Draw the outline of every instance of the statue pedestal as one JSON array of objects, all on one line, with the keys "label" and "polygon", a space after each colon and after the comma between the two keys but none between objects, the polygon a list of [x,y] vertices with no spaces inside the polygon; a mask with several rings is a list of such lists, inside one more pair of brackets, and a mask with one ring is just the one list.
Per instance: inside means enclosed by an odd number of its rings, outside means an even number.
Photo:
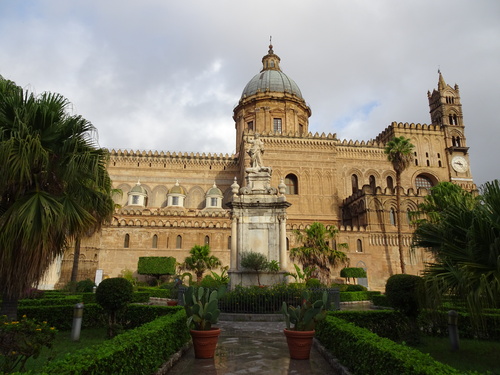
[{"label": "statue pedestal", "polygon": [[[270,187],[270,181],[271,177],[270,170],[264,167],[260,167],[257,172],[254,168],[248,168],[246,178],[247,186],[239,189],[239,194],[235,193],[232,200],[229,204],[232,209],[232,229],[231,262],[229,273],[232,284],[245,286],[258,285],[255,271],[243,270],[240,265],[242,254],[246,252],[255,252],[265,255],[268,261],[276,260],[280,264],[280,268],[283,272],[287,270],[288,258],[286,247],[286,210],[291,204],[286,201],[286,196],[278,194],[278,189]],[[265,274],[265,282],[261,280],[262,284],[282,282],[283,277],[279,277],[275,274]]]}]

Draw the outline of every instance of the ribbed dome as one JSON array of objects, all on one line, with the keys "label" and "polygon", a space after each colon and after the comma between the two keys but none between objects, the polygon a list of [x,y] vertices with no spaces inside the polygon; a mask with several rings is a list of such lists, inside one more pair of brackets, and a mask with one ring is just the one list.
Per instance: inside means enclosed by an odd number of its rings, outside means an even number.
[{"label": "ribbed dome", "polygon": [[147,192],[146,189],[141,186],[140,182],[139,182],[131,189],[130,193],[135,193],[146,194],[147,196]]},{"label": "ribbed dome", "polygon": [[223,195],[221,190],[218,187],[217,189],[215,182],[213,186],[213,187],[208,190],[207,195],[208,196],[221,196]]},{"label": "ribbed dome", "polygon": [[186,195],[186,193],[183,187],[180,186],[178,180],[175,185],[169,190],[168,194],[179,194]]},{"label": "ribbed dome", "polygon": [[280,58],[273,53],[272,45],[270,45],[268,54],[262,58],[263,68],[260,73],[254,76],[245,87],[242,94],[242,99],[260,92],[272,92],[289,93],[297,96],[302,99],[302,94],[297,84],[293,80],[280,70],[279,64]]}]

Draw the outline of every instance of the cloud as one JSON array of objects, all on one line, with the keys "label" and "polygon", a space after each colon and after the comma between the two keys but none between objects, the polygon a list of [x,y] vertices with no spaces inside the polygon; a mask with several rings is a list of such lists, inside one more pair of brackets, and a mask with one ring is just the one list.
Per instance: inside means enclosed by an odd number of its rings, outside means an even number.
[{"label": "cloud", "polygon": [[0,3],[0,74],[34,90],[60,92],[73,102],[76,110],[98,127],[100,146],[111,148],[232,153],[235,148],[232,112],[246,83],[261,69],[261,58],[268,51],[269,35],[273,36],[274,51],[280,56],[282,70],[297,82],[313,113],[309,123],[311,132],[337,133],[339,138],[366,140],[373,138],[392,122],[430,123],[427,92],[437,86],[437,69],[441,69],[447,82],[460,85],[467,139],[474,178],[479,183],[500,177],[500,152],[496,144],[500,136],[500,128],[496,124],[496,88],[500,86],[499,66],[500,56],[499,2],[456,0],[406,2],[353,0],[348,2],[256,1],[244,3],[227,0],[170,2],[151,0],[124,3],[116,0],[26,1],[5,0]]}]

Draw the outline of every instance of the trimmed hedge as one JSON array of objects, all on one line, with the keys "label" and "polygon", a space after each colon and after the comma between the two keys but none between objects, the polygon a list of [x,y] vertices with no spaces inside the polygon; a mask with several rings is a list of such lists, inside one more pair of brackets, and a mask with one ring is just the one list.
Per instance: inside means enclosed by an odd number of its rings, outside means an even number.
[{"label": "trimmed hedge", "polygon": [[169,289],[160,289],[156,287],[138,287],[138,291],[141,292],[148,292],[150,297],[161,298],[170,298],[171,296],[171,290]]},{"label": "trimmed hedge", "polygon": [[180,309],[173,314],[159,318],[133,330],[128,331],[100,344],[80,350],[67,356],[63,360],[54,361],[42,369],[42,374],[115,374],[148,375],[153,373],[186,343],[188,342],[190,337],[186,322],[185,310]]},{"label": "trimmed hedge", "polygon": [[372,299],[372,296],[380,294],[380,292],[374,291],[360,291],[356,292],[341,292],[340,295],[340,302],[361,301],[368,301]]},{"label": "trimmed hedge", "polygon": [[[60,306],[31,306],[19,307],[18,312],[19,316],[25,315],[31,319],[35,319],[39,321],[47,321],[50,325],[55,327],[59,330],[70,330],[72,327],[74,306],[68,305],[62,305]],[[129,305],[123,317],[125,328],[136,327],[153,320],[161,316],[172,314],[184,308],[177,306],[172,307],[166,306]],[[86,304],[84,307],[82,322],[82,328],[99,327],[103,327],[107,325],[106,315],[103,309],[97,304]]]},{"label": "trimmed hedge", "polygon": [[389,307],[389,303],[386,296],[381,294],[377,295],[372,295],[372,301],[375,306],[388,307]]},{"label": "trimmed hedge", "polygon": [[323,346],[333,353],[336,358],[353,373],[357,374],[376,375],[380,374],[389,375],[418,375],[455,374],[463,374],[464,373],[434,360],[429,356],[409,347],[398,344],[386,338],[381,337],[364,328],[358,327],[351,323],[339,318],[330,315],[316,326],[316,336]]},{"label": "trimmed hedge", "polygon": [[399,312],[392,310],[378,310],[352,311],[347,310],[343,311],[328,312],[328,314],[345,320],[354,324],[359,327],[365,328],[378,335],[392,340],[398,342],[405,341],[413,338],[413,327],[407,316]]},{"label": "trimmed hedge", "polygon": [[[141,291],[139,292],[133,292],[132,296],[132,300],[131,303],[145,303],[149,302],[150,293],[147,291]],[[96,297],[95,293],[83,293],[81,298],[83,303],[86,304],[92,303],[96,303]]]},{"label": "trimmed hedge", "polygon": [[61,295],[56,298],[51,298],[31,299],[27,299],[19,300],[18,307],[31,306],[42,306],[63,305],[74,305],[78,303],[82,302],[82,297],[78,295],[74,295],[66,296]]},{"label": "trimmed hedge", "polygon": [[[457,326],[459,331],[459,337],[463,338],[496,340],[500,340],[500,313],[493,314],[487,313],[480,314],[483,322],[482,327],[475,326],[469,314],[461,311],[457,311],[458,315],[458,322]],[[433,311],[424,310],[419,313],[418,321],[421,331],[429,335],[438,336],[448,336],[448,311],[433,312]]]}]

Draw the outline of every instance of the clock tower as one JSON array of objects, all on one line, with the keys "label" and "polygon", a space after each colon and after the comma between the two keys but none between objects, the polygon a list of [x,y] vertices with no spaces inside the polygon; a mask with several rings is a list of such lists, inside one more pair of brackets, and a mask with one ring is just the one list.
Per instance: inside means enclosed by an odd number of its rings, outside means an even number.
[{"label": "clock tower", "polygon": [[452,87],[446,83],[440,71],[439,72],[438,89],[433,90],[432,94],[428,91],[428,97],[430,109],[431,122],[440,126],[443,131],[446,150],[447,161],[449,166],[450,180],[456,184],[462,186],[469,191],[473,182],[470,170],[469,156],[468,152],[469,148],[466,144],[465,129],[458,85],[456,84]]}]

